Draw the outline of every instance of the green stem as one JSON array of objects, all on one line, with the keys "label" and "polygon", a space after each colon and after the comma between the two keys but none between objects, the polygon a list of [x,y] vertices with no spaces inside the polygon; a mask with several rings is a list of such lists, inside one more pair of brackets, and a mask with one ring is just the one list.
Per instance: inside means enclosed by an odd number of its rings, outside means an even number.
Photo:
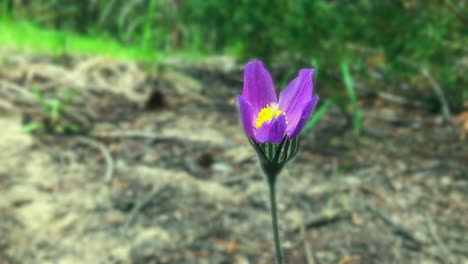
[{"label": "green stem", "polygon": [[270,198],[270,209],[272,220],[272,225],[274,238],[276,257],[276,263],[279,264],[283,264],[283,258],[279,233],[278,222],[277,210],[276,203],[276,199],[275,182],[269,180],[268,182]]}]

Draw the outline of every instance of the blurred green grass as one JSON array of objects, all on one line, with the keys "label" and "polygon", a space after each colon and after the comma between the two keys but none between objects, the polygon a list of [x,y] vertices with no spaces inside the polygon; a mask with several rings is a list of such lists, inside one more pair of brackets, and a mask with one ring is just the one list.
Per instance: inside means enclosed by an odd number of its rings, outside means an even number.
[{"label": "blurred green grass", "polygon": [[409,85],[418,98],[434,105],[434,111],[440,111],[436,94],[429,88],[430,84],[421,77],[419,68],[427,68],[442,88],[454,112],[462,111],[464,102],[468,100],[468,77],[466,73],[468,65],[468,23],[462,11],[467,9],[466,1],[446,0],[413,0],[391,1],[346,0],[340,1],[318,0],[249,0],[229,1],[207,0],[119,0],[101,1],[87,0],[71,2],[65,5],[58,0],[29,1],[19,0],[2,0],[1,8],[0,43],[36,52],[101,54],[121,58],[156,62],[168,54],[178,54],[188,59],[213,54],[228,53],[242,62],[257,57],[269,63],[279,61],[290,65],[290,73],[302,67],[310,67],[310,61],[320,62],[321,75],[319,80],[325,92],[345,112],[350,99],[343,84],[344,75],[340,74],[340,68],[343,63],[348,65],[349,74],[353,76],[353,82],[364,81],[367,90],[374,93],[389,87],[400,87]]},{"label": "blurred green grass", "polygon": [[0,28],[2,33],[0,35],[0,43],[4,46],[9,46],[17,48],[27,52],[38,53],[51,53],[55,55],[68,54],[77,54],[100,55],[115,57],[125,59],[129,59],[149,61],[157,60],[159,55],[156,51],[135,46],[124,45],[116,40],[105,36],[84,36],[75,32],[65,31],[61,31],[40,27],[32,23],[24,21],[13,22],[0,20]]}]

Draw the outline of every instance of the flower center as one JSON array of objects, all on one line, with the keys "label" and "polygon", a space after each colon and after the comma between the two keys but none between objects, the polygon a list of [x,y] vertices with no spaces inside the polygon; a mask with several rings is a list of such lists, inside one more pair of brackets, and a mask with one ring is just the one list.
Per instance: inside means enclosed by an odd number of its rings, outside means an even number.
[{"label": "flower center", "polygon": [[279,109],[277,104],[267,104],[267,107],[261,109],[255,122],[255,128],[260,128],[265,121],[271,120],[274,118],[278,117],[283,111]]}]

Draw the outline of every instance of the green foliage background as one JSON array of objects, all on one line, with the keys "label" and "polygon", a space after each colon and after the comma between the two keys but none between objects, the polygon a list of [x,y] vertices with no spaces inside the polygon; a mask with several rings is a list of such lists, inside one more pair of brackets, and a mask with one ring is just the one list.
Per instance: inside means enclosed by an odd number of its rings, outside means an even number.
[{"label": "green foliage background", "polygon": [[[26,20],[47,28],[76,32],[83,35],[108,37],[130,46],[138,46],[156,53],[187,51],[209,54],[230,53],[242,61],[256,57],[270,62],[278,60],[289,62],[296,67],[313,64],[321,69],[321,76],[332,97],[337,97],[336,79],[342,62],[350,65],[352,72],[364,77],[379,72],[383,77],[369,85],[368,89],[375,90],[402,82],[421,83],[420,71],[424,68],[441,84],[453,109],[457,111],[462,110],[464,101],[468,100],[468,78],[466,73],[468,68],[468,4],[466,0],[247,0],[85,0],[78,1],[60,0],[2,0],[2,15],[3,19]],[[436,102],[434,93],[423,93],[420,98]]]}]

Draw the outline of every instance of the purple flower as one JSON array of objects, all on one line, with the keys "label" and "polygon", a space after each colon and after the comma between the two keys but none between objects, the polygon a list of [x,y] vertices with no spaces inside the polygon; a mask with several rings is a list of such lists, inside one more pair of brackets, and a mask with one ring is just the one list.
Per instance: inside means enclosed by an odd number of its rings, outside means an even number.
[{"label": "purple flower", "polygon": [[248,63],[245,68],[244,75],[244,85],[242,94],[237,96],[242,124],[247,134],[254,140],[259,143],[271,142],[274,143],[280,143],[286,134],[291,140],[300,133],[316,105],[318,100],[318,96],[313,94],[313,81],[314,69],[300,69],[298,76],[280,93],[278,101],[275,91],[275,88],[271,77],[269,73],[264,67],[262,62],[257,59]]}]

